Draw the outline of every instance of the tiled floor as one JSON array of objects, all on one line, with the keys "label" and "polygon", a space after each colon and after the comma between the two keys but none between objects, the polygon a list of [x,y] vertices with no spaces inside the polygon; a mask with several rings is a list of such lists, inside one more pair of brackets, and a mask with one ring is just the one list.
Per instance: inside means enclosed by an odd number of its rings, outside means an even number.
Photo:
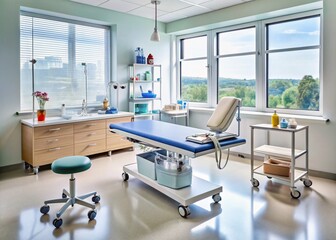
[{"label": "tiled floor", "polygon": [[311,188],[304,187],[301,181],[296,184],[302,195],[298,200],[292,199],[289,194],[289,188],[259,175],[260,186],[258,190],[250,185],[250,165],[248,159],[238,159],[233,156],[224,170],[218,170],[213,156],[200,157],[192,161],[193,174],[223,186],[222,201],[216,205],[210,197],[190,205],[191,213],[186,219],[182,218],[177,211],[178,203],[153,189],[131,176],[128,182],[122,181],[121,175],[123,165],[135,161],[135,151],[125,151],[114,152],[111,158],[103,154],[91,157],[93,164],[90,170],[76,175],[77,187],[77,194],[89,192],[96,189],[101,196],[101,201],[98,205],[98,211],[96,219],[89,222],[87,216],[88,209],[77,205],[73,208],[68,209],[62,217],[64,223],[60,229],[55,229],[52,223],[60,204],[51,205],[50,215],[42,215],[39,210],[44,200],[60,197],[63,188],[68,188],[68,176],[55,174],[47,168],[34,175],[21,169],[0,173],[0,190],[1,194],[0,203],[0,238],[8,240],[17,239],[112,239],[120,240],[141,239],[151,240],[178,239],[205,239],[209,240],[222,239],[242,240],[258,239],[336,239],[336,181],[312,177],[313,184]]}]

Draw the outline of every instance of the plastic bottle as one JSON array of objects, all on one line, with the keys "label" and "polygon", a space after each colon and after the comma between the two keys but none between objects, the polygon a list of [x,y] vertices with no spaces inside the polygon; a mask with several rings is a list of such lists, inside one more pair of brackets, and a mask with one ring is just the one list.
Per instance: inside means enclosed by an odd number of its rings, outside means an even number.
[{"label": "plastic bottle", "polygon": [[274,113],[271,118],[271,123],[273,127],[277,127],[279,124],[279,117],[276,112],[276,110],[274,110]]},{"label": "plastic bottle", "polygon": [[146,58],[145,58],[143,49],[141,48],[140,52],[141,58],[141,63],[144,64],[146,63]]},{"label": "plastic bottle", "polygon": [[135,63],[141,63],[142,62],[141,55],[140,47],[137,47],[135,51]]},{"label": "plastic bottle", "polygon": [[61,116],[63,116],[67,113],[66,112],[65,104],[62,104],[61,109]]}]

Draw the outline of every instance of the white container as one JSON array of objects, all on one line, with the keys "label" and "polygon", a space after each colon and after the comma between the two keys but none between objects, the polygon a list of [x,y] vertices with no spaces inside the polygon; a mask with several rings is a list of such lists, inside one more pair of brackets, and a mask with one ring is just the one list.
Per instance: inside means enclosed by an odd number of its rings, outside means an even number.
[{"label": "white container", "polygon": [[170,188],[177,189],[178,189],[190,186],[192,181],[192,170],[191,166],[189,166],[182,171],[180,172],[173,170],[168,170],[162,166],[157,164],[156,167],[156,172],[157,182],[162,185]]}]

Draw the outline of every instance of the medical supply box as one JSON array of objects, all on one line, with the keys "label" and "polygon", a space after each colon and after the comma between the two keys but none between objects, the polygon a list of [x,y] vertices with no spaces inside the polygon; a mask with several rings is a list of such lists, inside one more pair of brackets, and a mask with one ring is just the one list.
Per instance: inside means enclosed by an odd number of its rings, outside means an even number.
[{"label": "medical supply box", "polygon": [[290,159],[286,159],[282,158],[281,159],[271,156],[266,155],[265,158],[263,165],[264,173],[267,174],[277,175],[287,177],[289,177],[290,173]]},{"label": "medical supply box", "polygon": [[188,161],[186,161],[167,156],[163,156],[158,154],[155,159],[156,161],[156,170],[157,182],[162,185],[170,188],[177,189],[183,188],[191,185],[192,179],[192,167],[190,166]]},{"label": "medical supply box", "polygon": [[148,177],[156,181],[155,157],[158,154],[166,155],[166,151],[164,150],[158,150],[156,151],[152,151],[139,154],[138,153],[136,157],[137,161],[138,171],[139,173]]}]

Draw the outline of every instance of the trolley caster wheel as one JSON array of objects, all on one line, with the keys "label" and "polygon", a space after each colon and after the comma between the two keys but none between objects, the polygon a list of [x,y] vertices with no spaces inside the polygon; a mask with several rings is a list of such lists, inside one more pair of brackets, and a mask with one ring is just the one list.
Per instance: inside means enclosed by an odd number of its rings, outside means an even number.
[{"label": "trolley caster wheel", "polygon": [[304,186],[308,187],[312,186],[312,181],[309,179],[304,179],[303,182]]},{"label": "trolley caster wheel", "polygon": [[253,187],[258,187],[259,185],[259,181],[257,179],[253,178],[253,180],[251,182]]},{"label": "trolley caster wheel", "polygon": [[97,195],[92,197],[92,201],[95,203],[99,203],[100,201],[100,197],[101,196]]},{"label": "trolley caster wheel", "polygon": [[122,172],[122,177],[123,181],[127,181],[129,179],[129,175],[125,172],[123,174]]},{"label": "trolley caster wheel", "polygon": [[290,194],[292,198],[296,199],[300,198],[301,194],[298,190],[293,190],[295,191],[291,191]]},{"label": "trolley caster wheel", "polygon": [[216,203],[220,202],[222,199],[220,195],[218,194],[216,194],[212,196],[213,201]]},{"label": "trolley caster wheel", "polygon": [[63,222],[61,218],[57,219],[57,218],[53,220],[53,224],[55,228],[60,228]]},{"label": "trolley caster wheel", "polygon": [[90,221],[94,219],[95,219],[95,218],[97,214],[95,210],[90,210],[88,213],[88,217]]},{"label": "trolley caster wheel", "polygon": [[272,179],[272,177],[268,176],[267,177],[268,179]]},{"label": "trolley caster wheel", "polygon": [[189,214],[190,216],[190,208],[187,206],[180,205],[178,208],[178,211],[181,217],[186,218]]},{"label": "trolley caster wheel", "polygon": [[67,195],[64,193],[62,193],[62,197],[63,199],[67,198]]},{"label": "trolley caster wheel", "polygon": [[49,212],[50,208],[50,206],[49,205],[45,205],[40,208],[40,212],[43,214],[47,214]]}]

